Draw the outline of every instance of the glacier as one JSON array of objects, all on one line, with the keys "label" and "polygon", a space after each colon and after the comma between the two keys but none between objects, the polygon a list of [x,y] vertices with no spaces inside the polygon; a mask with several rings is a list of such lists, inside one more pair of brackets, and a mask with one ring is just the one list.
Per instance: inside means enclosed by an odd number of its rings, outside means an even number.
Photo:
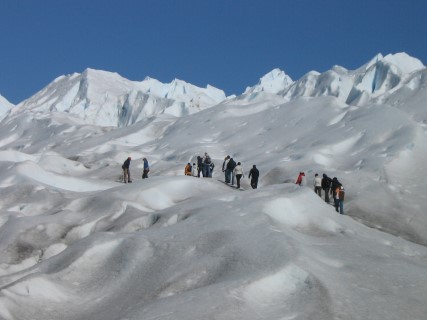
[{"label": "glacier", "polygon": [[[0,319],[11,320],[59,319],[63,320],[170,319],[404,319],[423,320],[427,311],[424,301],[427,296],[427,239],[426,134],[426,69],[420,61],[403,53],[391,55],[378,55],[356,70],[335,66],[323,73],[312,71],[295,81],[278,69],[269,72],[241,95],[226,97],[223,91],[210,87],[201,89],[177,79],[166,85],[150,78],[137,82],[125,79],[114,73],[89,69],[82,73],[59,77],[41,91],[15,106],[2,102],[7,108],[0,130]],[[312,190],[315,172],[338,178],[346,188],[345,215],[340,215]],[[184,165],[209,152],[215,166],[212,179],[184,176]],[[226,154],[243,164],[242,192],[225,184],[221,167]],[[132,157],[131,168],[133,184],[120,183],[121,165],[128,156]],[[246,174],[255,163],[260,171],[259,189],[252,190]],[[147,157],[151,167],[148,179],[141,179],[143,157]],[[300,170],[306,173],[307,185],[300,187],[294,183]]]}]

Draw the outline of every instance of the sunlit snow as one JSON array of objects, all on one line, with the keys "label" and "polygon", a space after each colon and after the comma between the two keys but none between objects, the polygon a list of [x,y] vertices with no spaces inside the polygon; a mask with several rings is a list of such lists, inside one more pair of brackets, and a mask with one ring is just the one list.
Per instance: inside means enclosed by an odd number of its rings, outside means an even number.
[{"label": "sunlit snow", "polygon": [[[240,96],[226,98],[222,91],[209,86],[205,90],[177,80],[165,85],[150,77],[141,82],[130,81],[112,73],[88,69],[84,73],[60,77],[40,92],[15,107],[8,104],[0,130],[0,319],[10,320],[227,319],[364,319],[424,320],[426,316],[427,280],[427,191],[426,70],[419,60],[402,54],[378,56],[355,71],[336,66],[324,73],[311,72],[295,82],[277,68]],[[345,215],[340,215],[312,190],[315,172],[338,178],[346,188]],[[221,167],[226,154],[243,163],[244,175],[240,191],[225,184]],[[184,176],[184,166],[208,152],[215,165],[212,179]],[[132,157],[130,169],[133,183],[121,183],[122,163],[128,156]],[[260,171],[259,189],[250,188],[248,172],[255,163]],[[149,179],[142,179],[142,156],[150,162]],[[302,170],[307,176],[307,186],[300,187],[293,183]]]}]

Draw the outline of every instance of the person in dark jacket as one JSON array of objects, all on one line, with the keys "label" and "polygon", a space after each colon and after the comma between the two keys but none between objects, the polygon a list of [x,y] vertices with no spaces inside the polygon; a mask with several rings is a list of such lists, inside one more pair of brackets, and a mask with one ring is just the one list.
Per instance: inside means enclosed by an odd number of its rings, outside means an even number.
[{"label": "person in dark jacket", "polygon": [[148,161],[144,156],[143,161],[143,172],[142,179],[148,178],[149,166]]},{"label": "person in dark jacket", "polygon": [[231,156],[227,155],[224,160],[224,161],[222,165],[222,172],[224,172],[225,180],[226,183],[230,183],[229,171],[227,171],[227,165],[230,159],[230,157]]},{"label": "person in dark jacket", "polygon": [[210,156],[209,156],[207,152],[205,152],[205,157],[203,159],[203,176],[206,177],[212,177],[211,169],[211,165],[212,161]]},{"label": "person in dark jacket", "polygon": [[341,186],[336,190],[338,203],[339,208],[339,212],[342,216],[344,213],[344,203],[345,191],[343,186]]},{"label": "person in dark jacket", "polygon": [[201,178],[200,177],[200,176],[201,171],[203,175],[204,172],[203,167],[204,166],[203,159],[201,156],[197,156],[197,167],[198,173],[197,177]]},{"label": "person in dark jacket", "polygon": [[123,182],[126,183],[130,183],[132,182],[131,179],[129,167],[130,167],[131,157],[129,156],[124,162],[122,166],[123,172]]},{"label": "person in dark jacket", "polygon": [[337,212],[339,212],[338,207],[339,209],[339,194],[337,193],[342,185],[335,176],[332,180],[331,189],[331,193],[333,197],[334,201],[334,204]]},{"label": "person in dark jacket", "polygon": [[228,160],[226,171],[227,169],[229,179],[227,180],[232,183],[230,184],[233,185],[234,185],[234,168],[236,167],[236,163],[233,158],[230,158],[229,162]]},{"label": "person in dark jacket", "polygon": [[259,171],[256,167],[256,165],[253,165],[253,167],[250,171],[248,177],[249,178],[251,179],[250,183],[252,188],[255,189],[257,188],[258,181],[259,175]]},{"label": "person in dark jacket", "polygon": [[323,176],[321,184],[323,191],[324,189],[325,195],[325,202],[330,203],[329,194],[331,186],[332,180],[333,179],[329,178],[326,174],[323,174]]}]

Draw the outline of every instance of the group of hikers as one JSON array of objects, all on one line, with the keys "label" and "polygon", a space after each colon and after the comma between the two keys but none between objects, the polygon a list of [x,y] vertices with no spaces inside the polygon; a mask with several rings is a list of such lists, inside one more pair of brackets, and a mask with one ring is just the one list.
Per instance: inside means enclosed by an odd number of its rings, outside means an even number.
[{"label": "group of hikers", "polygon": [[[236,188],[241,189],[240,181],[244,176],[243,168],[240,161],[236,163],[234,159],[228,155],[224,159],[222,166],[222,171],[225,177],[225,183],[229,184],[233,187],[236,179]],[[209,155],[206,152],[204,156],[205,157],[197,156],[197,164],[195,163],[191,164],[190,162],[186,165],[184,170],[184,174],[189,176],[200,177],[200,172],[202,172],[202,176],[211,178],[214,166]],[[258,184],[259,172],[254,164],[249,173],[248,178],[252,180],[250,183],[252,188],[256,189]]]},{"label": "group of hikers", "polygon": [[[240,182],[242,177],[244,177],[244,171],[240,161],[236,163],[234,159],[229,155],[227,155],[223,162],[222,168],[222,172],[224,172],[225,178],[225,183],[229,184],[234,185],[234,181],[236,178],[236,187],[240,190]],[[259,171],[254,164],[252,168],[249,172],[248,177],[250,179],[250,183],[252,188],[256,190],[258,185]]]},{"label": "group of hikers", "polygon": [[[329,196],[332,195],[334,201],[333,205],[334,205],[337,212],[344,215],[344,202],[345,190],[341,182],[335,177],[332,179],[325,174],[324,173],[322,179],[316,172],[313,182],[314,192],[320,196],[321,198],[322,194],[322,189],[325,194],[325,202],[330,204],[330,200]],[[300,172],[298,177],[295,183],[301,186],[306,186],[305,176],[305,172]]]},{"label": "group of hikers", "polygon": [[[130,167],[131,157],[129,156],[124,162],[122,166],[123,174],[122,178],[124,183],[132,183],[130,172]],[[148,178],[149,167],[148,160],[144,157],[142,158],[143,162],[143,168],[142,179],[144,179]]]},{"label": "group of hikers", "polygon": [[[330,196],[331,194],[334,201],[333,205],[338,213],[344,214],[344,201],[345,191],[343,186],[336,177],[331,179],[324,173],[322,179],[316,172],[313,182],[314,192],[321,197],[323,189],[325,196],[325,202],[330,204]],[[202,173],[202,177],[212,178],[212,173],[215,166],[207,152],[202,156],[197,156],[197,163],[187,163],[184,170],[184,174],[188,176],[200,177]],[[224,159],[222,166],[222,172],[224,173],[225,183],[229,184],[233,187],[236,179],[236,186],[239,190],[241,180],[244,176],[244,171],[241,162],[237,162],[228,154]],[[253,189],[257,189],[259,175],[259,171],[254,164],[247,177],[250,179],[250,184]],[[132,183],[129,169],[131,160],[130,155],[122,165],[123,173],[123,183]],[[142,179],[148,178],[149,166],[148,161],[144,156],[143,161],[143,168]],[[295,183],[301,186],[306,186],[306,178],[304,172],[300,172]]]},{"label": "group of hikers", "polygon": [[200,177],[201,173],[203,177],[205,177],[212,178],[212,174],[215,166],[211,159],[211,157],[205,151],[204,157],[198,156],[197,157],[197,164],[195,163],[191,164],[190,162],[185,166],[184,173],[186,175],[197,177],[201,178]]}]

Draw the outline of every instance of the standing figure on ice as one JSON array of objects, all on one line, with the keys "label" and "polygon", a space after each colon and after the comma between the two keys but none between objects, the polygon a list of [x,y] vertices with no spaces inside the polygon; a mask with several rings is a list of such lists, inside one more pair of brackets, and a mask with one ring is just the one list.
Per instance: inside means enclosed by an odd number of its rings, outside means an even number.
[{"label": "standing figure on ice", "polygon": [[203,167],[203,172],[204,172],[203,176],[206,177],[212,177],[211,172],[211,162],[212,162],[210,157],[206,151],[205,153],[205,157],[203,159],[204,166]]},{"label": "standing figure on ice", "polygon": [[337,189],[342,185],[337,178],[338,177],[335,177],[332,179],[331,188],[330,192],[333,197],[334,201],[334,205],[336,203],[337,195]]},{"label": "standing figure on ice", "polygon": [[295,183],[299,185],[300,186],[305,186],[306,182],[305,184],[306,181],[305,180],[305,174],[304,172],[300,172],[298,177]]},{"label": "standing figure on ice", "polygon": [[329,194],[331,186],[332,180],[333,179],[329,178],[326,174],[323,174],[322,182],[321,183],[323,191],[324,189],[325,195],[325,201],[326,203],[330,203]]},{"label": "standing figure on ice", "polygon": [[130,174],[130,171],[129,166],[130,168],[131,157],[129,156],[124,162],[122,166],[123,172],[123,182],[126,183],[130,183],[132,182]]},{"label": "standing figure on ice", "polygon": [[236,168],[236,163],[233,158],[230,157],[230,158],[227,164],[226,171],[226,175],[228,172],[228,183],[231,183],[231,185],[234,185],[234,176],[235,178],[234,171],[235,166]]},{"label": "standing figure on ice", "polygon": [[227,155],[224,160],[223,164],[222,165],[222,172],[224,173],[225,177],[225,183],[230,183],[230,177],[228,169],[227,171],[227,166],[230,159],[230,157],[231,156]]},{"label": "standing figure on ice", "polygon": [[192,168],[192,175],[193,177],[197,177],[198,175],[198,166],[195,164],[197,163],[193,163]]},{"label": "standing figure on ice", "polygon": [[234,169],[234,173],[236,177],[237,184],[237,188],[240,188],[240,181],[241,179],[244,175],[243,169],[240,162],[239,161]]},{"label": "standing figure on ice", "polygon": [[201,171],[203,176],[204,176],[204,171],[203,166],[204,168],[203,159],[201,156],[197,156],[197,175],[200,179],[200,175]]},{"label": "standing figure on ice", "polygon": [[322,179],[316,172],[315,177],[313,182],[314,184],[314,189],[315,193],[319,195],[319,197],[321,197],[322,183]]},{"label": "standing figure on ice", "polygon": [[253,165],[253,167],[250,171],[248,177],[249,178],[251,179],[250,183],[252,188],[255,189],[257,189],[258,180],[259,176],[259,171],[256,167],[256,165]]},{"label": "standing figure on ice", "polygon": [[148,161],[144,156],[143,161],[143,170],[142,179],[148,178],[149,166]]}]

